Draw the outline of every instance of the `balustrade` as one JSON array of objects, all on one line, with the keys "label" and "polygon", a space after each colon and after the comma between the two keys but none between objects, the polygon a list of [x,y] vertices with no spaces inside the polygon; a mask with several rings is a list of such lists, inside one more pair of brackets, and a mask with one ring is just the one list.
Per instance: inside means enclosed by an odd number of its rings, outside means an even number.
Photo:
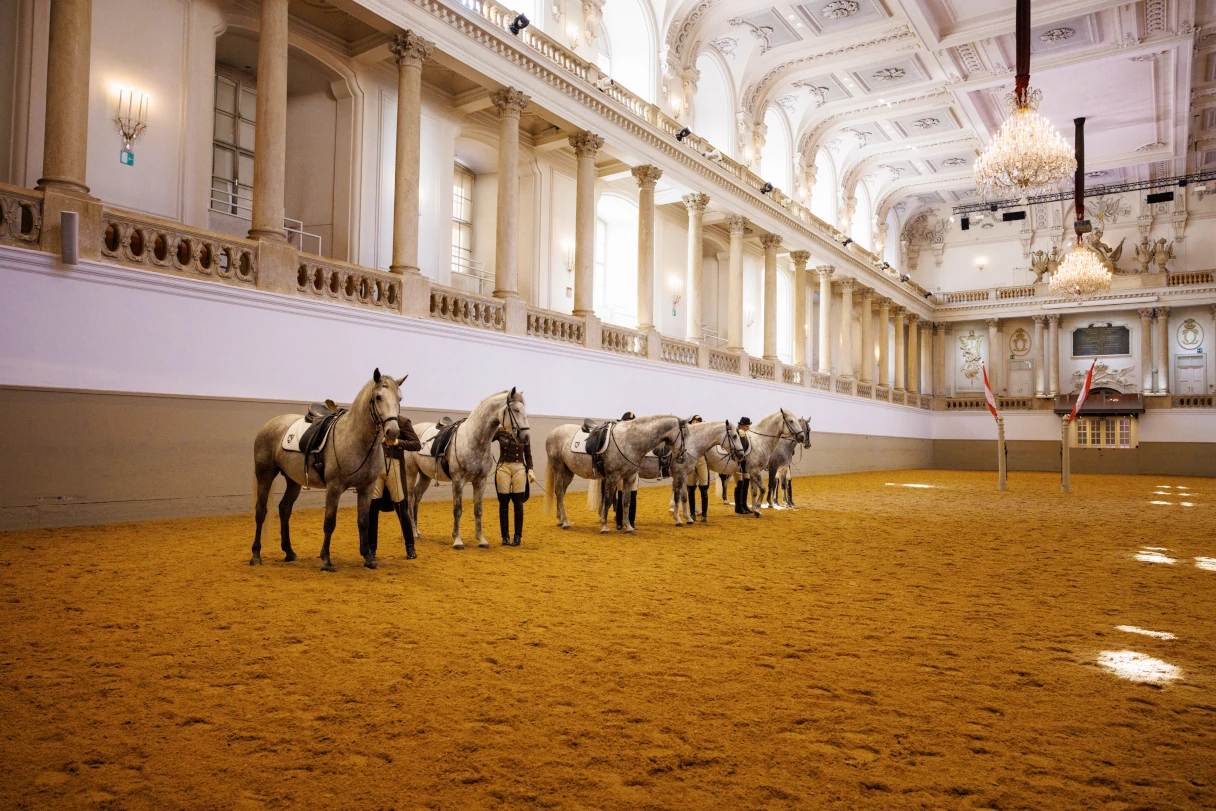
[{"label": "balustrade", "polygon": [[1216,281],[1216,271],[1210,270],[1202,271],[1178,272],[1169,272],[1167,278],[1167,285],[1170,287],[1203,284],[1211,284]]},{"label": "balustrade", "polygon": [[827,373],[823,373],[815,371],[810,371],[810,387],[813,389],[827,392],[831,390],[831,375]]},{"label": "balustrade", "polygon": [[772,362],[759,358],[751,357],[749,360],[749,373],[751,378],[773,381],[775,378],[775,368]]},{"label": "balustrade", "polygon": [[972,290],[970,291],[961,291],[944,293],[939,296],[939,301],[943,304],[952,304],[985,302],[989,300],[990,296],[990,290]]},{"label": "balustrade", "polygon": [[1175,408],[1211,408],[1216,407],[1216,396],[1208,395],[1183,395],[1172,397],[1172,406]]},{"label": "balustrade", "polygon": [[473,294],[437,285],[431,285],[429,310],[431,318],[501,332],[505,331],[505,319],[502,300]]},{"label": "balustrade", "polygon": [[527,333],[529,336],[568,344],[585,345],[585,321],[578,317],[541,309],[528,307]]},{"label": "balustrade", "polygon": [[1030,298],[1034,298],[1036,294],[1036,288],[1031,284],[1026,286],[1022,286],[999,288],[996,289],[996,298],[999,300],[1012,300]]},{"label": "balustrade", "polygon": [[1035,406],[1034,399],[1028,397],[1010,398],[998,397],[999,408],[1002,410],[1033,410]]},{"label": "balustrade", "polygon": [[666,362],[692,367],[696,367],[698,362],[698,348],[696,344],[662,336],[661,341],[661,359]]},{"label": "balustrade", "polygon": [[984,398],[949,398],[946,402],[946,410],[950,411],[963,410],[986,410],[988,406]]},{"label": "balustrade", "polygon": [[256,281],[256,245],[254,241],[189,227],[176,223],[107,207],[103,209],[103,234],[101,251],[104,257],[122,264],[160,271],[204,276],[226,282],[253,285]]},{"label": "balustrade", "polygon": [[895,404],[902,405],[906,405],[906,392],[894,391],[891,398],[891,402]]},{"label": "balustrade", "polygon": [[875,386],[875,398],[882,401],[891,402],[891,395],[892,391],[889,387],[881,386]]},{"label": "balustrade", "polygon": [[853,380],[849,378],[836,378],[834,391],[839,394],[852,395],[853,393]]},{"label": "balustrade", "polygon": [[803,378],[804,370],[793,366],[784,366],[782,375],[784,384],[803,386]]},{"label": "balustrade", "polygon": [[648,341],[646,335],[638,331],[613,325],[602,324],[602,348],[608,351],[639,357],[646,357],[648,353]]},{"label": "balustrade", "polygon": [[356,265],[301,253],[297,275],[297,293],[303,296],[340,302],[355,306],[401,312],[401,278],[394,274],[370,270]]},{"label": "balustrade", "polygon": [[874,388],[873,383],[868,383],[858,382],[856,389],[856,395],[865,398],[873,398]]},{"label": "balustrade", "polygon": [[715,349],[711,349],[709,356],[709,365],[711,370],[728,374],[739,375],[739,370],[740,356],[736,354],[730,353]]},{"label": "balustrade", "polygon": [[0,244],[13,244],[25,246],[38,246],[41,236],[42,214],[42,193],[0,183]]}]

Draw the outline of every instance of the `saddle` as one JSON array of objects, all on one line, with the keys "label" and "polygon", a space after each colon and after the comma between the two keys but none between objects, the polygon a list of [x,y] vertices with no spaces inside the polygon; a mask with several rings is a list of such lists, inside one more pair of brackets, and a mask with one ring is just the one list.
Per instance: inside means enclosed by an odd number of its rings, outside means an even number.
[{"label": "saddle", "polygon": [[601,477],[605,476],[603,453],[607,448],[611,431],[617,421],[612,420],[597,424],[593,420],[584,420],[584,430],[587,430],[588,438],[584,444],[584,449],[591,457],[593,467]]},{"label": "saddle", "polygon": [[452,441],[459,427],[465,420],[454,421],[449,417],[444,417],[436,424],[439,429],[431,445],[432,456],[439,461],[445,475],[450,479],[450,472],[448,452]]},{"label": "saddle", "polygon": [[324,419],[345,410],[346,409],[339,409],[333,401],[328,399],[323,403],[314,403],[309,406],[308,412],[305,416],[306,422],[313,423]]},{"label": "saddle", "polygon": [[309,424],[300,439],[300,451],[304,454],[305,464],[312,466],[323,484],[325,480],[325,466],[322,451],[329,435],[338,418],[345,413],[346,409],[334,407],[331,400],[325,404],[317,403],[311,404],[304,420]]}]

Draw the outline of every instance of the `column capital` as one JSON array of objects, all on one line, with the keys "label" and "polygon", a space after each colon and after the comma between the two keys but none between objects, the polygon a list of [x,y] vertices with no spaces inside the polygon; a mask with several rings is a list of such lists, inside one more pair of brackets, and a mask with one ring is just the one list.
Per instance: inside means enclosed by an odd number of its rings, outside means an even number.
[{"label": "column capital", "polygon": [[633,167],[631,172],[637,183],[640,188],[653,190],[657,182],[663,176],[663,171],[659,168],[655,166],[647,164]]},{"label": "column capital", "polygon": [[1058,328],[1060,322],[1061,316],[1058,314],[1050,314],[1046,316],[1046,317],[1050,326]]},{"label": "column capital", "polygon": [[779,234],[768,233],[761,235],[760,240],[762,245],[766,251],[775,251],[781,246],[782,238]]},{"label": "column capital", "polygon": [[739,216],[730,216],[725,219],[730,236],[743,236],[747,231],[747,221],[745,217]]},{"label": "column capital", "polygon": [[911,311],[907,311],[906,319],[909,325],[914,325],[920,320],[920,316],[916,313]]},{"label": "column capital", "polygon": [[945,335],[952,335],[954,330],[954,324],[951,322],[945,322],[942,326]]},{"label": "column capital", "polygon": [[1158,305],[1156,308],[1156,314],[1158,319],[1167,318],[1171,310],[1171,306],[1167,305]]},{"label": "column capital", "polygon": [[995,327],[999,330],[1002,326],[1002,320],[999,318],[988,318],[984,321],[990,328]]},{"label": "column capital", "polygon": [[1045,326],[1047,322],[1047,315],[1032,315],[1032,320],[1036,325],[1041,326]]},{"label": "column capital", "polygon": [[704,213],[710,201],[710,197],[706,194],[702,193],[690,193],[681,198],[689,213],[689,214],[698,213]]},{"label": "column capital", "polygon": [[423,38],[411,30],[407,30],[403,33],[393,36],[389,41],[388,46],[398,66],[421,67],[424,61],[430,57],[435,47],[433,43]]},{"label": "column capital", "polygon": [[863,301],[872,301],[875,296],[875,291],[871,288],[865,287],[861,287],[859,293],[860,299]]},{"label": "column capital", "polygon": [[899,320],[903,320],[907,312],[906,308],[901,305],[892,303],[890,307],[890,311],[893,316]]},{"label": "column capital", "polygon": [[795,250],[790,253],[790,257],[794,264],[796,270],[801,270],[805,271],[810,258],[810,252],[803,250]]},{"label": "column capital", "polygon": [[880,310],[884,309],[889,310],[893,301],[889,297],[881,296],[877,296],[877,302]]},{"label": "column capital", "polygon": [[852,277],[844,276],[837,281],[842,291],[851,293],[854,288],[856,280]]},{"label": "column capital", "polygon": [[821,281],[830,280],[835,271],[835,267],[831,265],[822,265],[815,267],[814,271],[819,277]]},{"label": "column capital", "polygon": [[[1143,308],[1138,308],[1137,312],[1142,321],[1148,321],[1152,319],[1154,315],[1154,309],[1151,307],[1145,307]],[[1214,309],[1216,309],[1216,305],[1212,305]]]},{"label": "column capital", "polygon": [[569,142],[573,148],[578,157],[589,157],[594,158],[597,152],[604,145],[604,138],[588,131],[582,131],[569,137]]},{"label": "column capital", "polygon": [[519,118],[522,110],[530,101],[530,97],[523,92],[512,87],[507,87],[493,93],[490,97],[491,103],[496,107],[501,118]]}]

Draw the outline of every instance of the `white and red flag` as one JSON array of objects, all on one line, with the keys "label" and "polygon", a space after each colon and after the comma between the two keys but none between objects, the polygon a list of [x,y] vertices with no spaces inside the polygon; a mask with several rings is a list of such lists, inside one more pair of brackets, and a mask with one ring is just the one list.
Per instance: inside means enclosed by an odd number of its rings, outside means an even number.
[{"label": "white and red flag", "polygon": [[1074,421],[1090,391],[1091,387],[1094,369],[1096,363],[1096,359],[1091,365],[1091,367],[1087,374],[1083,385],[1069,418],[1069,422]]},{"label": "white and red flag", "polygon": [[985,365],[981,364],[983,376],[985,397],[989,411],[991,412],[994,418],[999,418],[996,399],[990,385]]}]

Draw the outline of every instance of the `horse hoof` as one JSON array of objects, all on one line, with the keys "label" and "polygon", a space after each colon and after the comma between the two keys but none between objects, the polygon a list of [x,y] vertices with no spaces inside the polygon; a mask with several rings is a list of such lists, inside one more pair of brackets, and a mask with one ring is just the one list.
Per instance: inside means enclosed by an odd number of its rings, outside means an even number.
[{"label": "horse hoof", "polygon": [[559,527],[564,530],[566,530],[570,529],[572,525],[569,523],[565,523],[563,524],[559,524]]},{"label": "horse hoof", "polygon": [[249,563],[250,566],[262,565],[262,561],[259,555],[254,555],[251,559]]},{"label": "horse hoof", "polygon": [[406,560],[413,560],[417,558],[417,553],[413,550],[407,551]]},{"label": "horse hoof", "polygon": [[463,550],[465,547],[461,541],[458,541],[453,544],[453,549],[458,550]]},{"label": "horse hoof", "polygon": [[478,548],[489,549],[490,545],[487,540],[482,539],[478,544]]},{"label": "horse hoof", "polygon": [[321,570],[327,572],[335,572],[336,570],[331,562],[326,562],[321,566]]},{"label": "horse hoof", "polygon": [[603,526],[601,530],[601,534],[607,534],[611,531],[609,527],[605,525],[606,526]]},{"label": "horse hoof", "polygon": [[290,552],[285,555],[284,562],[293,562],[297,560],[297,556],[294,552]]},{"label": "horse hoof", "polygon": [[378,562],[373,559],[371,560],[365,560],[364,566],[369,569],[374,570],[378,568]]},{"label": "horse hoof", "polygon": [[636,532],[636,528],[630,527],[623,530],[626,534],[631,534]]}]

